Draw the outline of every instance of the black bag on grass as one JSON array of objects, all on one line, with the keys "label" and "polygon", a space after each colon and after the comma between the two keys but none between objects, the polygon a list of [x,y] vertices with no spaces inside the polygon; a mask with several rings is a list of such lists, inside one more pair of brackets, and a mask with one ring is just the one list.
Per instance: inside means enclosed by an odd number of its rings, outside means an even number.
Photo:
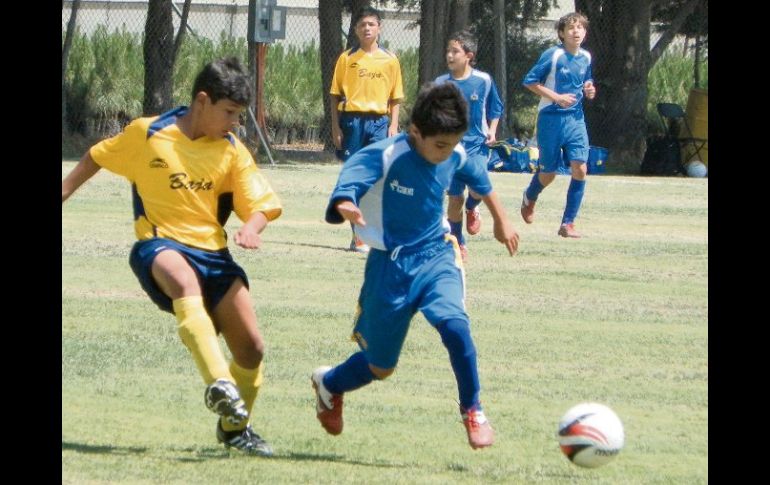
[{"label": "black bag on grass", "polygon": [[647,148],[640,169],[641,175],[649,175],[670,176],[685,173],[681,163],[681,152],[678,140],[667,137],[654,137],[647,139]]}]

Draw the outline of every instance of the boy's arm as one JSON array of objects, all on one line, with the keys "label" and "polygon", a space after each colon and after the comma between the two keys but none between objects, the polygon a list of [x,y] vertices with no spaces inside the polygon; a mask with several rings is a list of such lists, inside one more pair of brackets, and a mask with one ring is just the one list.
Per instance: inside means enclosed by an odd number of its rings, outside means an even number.
[{"label": "boy's arm", "polygon": [[267,225],[269,221],[263,212],[255,212],[235,234],[234,239],[235,243],[239,246],[246,249],[258,249],[261,245],[262,241],[260,235]]},{"label": "boy's arm", "polygon": [[62,204],[84,183],[99,171],[101,167],[97,164],[90,155],[90,151],[87,151],[75,167],[65,178],[62,182]]},{"label": "boy's arm", "polygon": [[494,235],[497,240],[505,245],[511,257],[517,252],[519,240],[519,236],[509,221],[496,193],[493,191],[481,198],[489,210],[494,222],[493,229]]},{"label": "boy's arm", "polygon": [[396,100],[390,100],[389,105],[390,115],[389,113],[390,121],[387,134],[388,137],[395,136],[398,132],[399,122],[400,106],[401,98]]},{"label": "boy's arm", "polygon": [[559,94],[540,83],[534,83],[532,84],[525,84],[525,87],[539,96],[548,98],[558,105],[563,108],[567,108],[573,105],[576,101],[576,97],[572,93],[563,94]]},{"label": "boy's arm", "polygon": [[344,163],[326,209],[325,218],[326,222],[334,224],[342,223],[346,220],[361,225],[365,224],[358,205],[360,200],[366,193],[383,175],[382,150],[371,150],[369,146],[357,152]]},{"label": "boy's arm", "polygon": [[338,107],[341,97],[338,95],[331,94],[330,97],[331,127],[332,141],[337,149],[342,149],[342,133],[339,122],[339,111]]},{"label": "boy's arm", "polygon": [[493,144],[496,140],[496,132],[499,121],[499,117],[494,119],[490,120],[488,130],[486,144]]}]

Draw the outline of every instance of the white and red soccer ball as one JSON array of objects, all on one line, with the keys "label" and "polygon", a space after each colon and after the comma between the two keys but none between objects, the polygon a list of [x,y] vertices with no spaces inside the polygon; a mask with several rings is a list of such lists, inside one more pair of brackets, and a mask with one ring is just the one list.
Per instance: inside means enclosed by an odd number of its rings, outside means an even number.
[{"label": "white and red soccer ball", "polygon": [[561,450],[570,461],[579,466],[589,468],[596,468],[609,462],[620,452],[624,444],[624,431],[622,423],[613,410],[606,406],[598,403],[581,403],[569,409],[560,420],[558,430],[558,439]]}]

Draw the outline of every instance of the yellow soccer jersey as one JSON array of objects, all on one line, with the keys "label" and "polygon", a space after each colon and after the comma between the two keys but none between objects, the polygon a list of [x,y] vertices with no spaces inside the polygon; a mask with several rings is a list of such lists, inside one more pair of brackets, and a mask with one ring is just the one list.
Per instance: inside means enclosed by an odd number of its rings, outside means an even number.
[{"label": "yellow soccer jersey", "polygon": [[247,148],[231,134],[219,140],[202,137],[192,141],[179,130],[175,120],[187,111],[187,107],[180,107],[159,116],[136,119],[127,126],[123,132],[92,147],[89,154],[98,165],[127,178],[132,184],[132,190],[136,237],[141,240],[157,237],[169,238],[184,244],[203,249],[216,250],[226,247],[226,236],[223,226],[232,209],[244,223],[256,212],[263,212],[269,221],[280,216],[282,209],[280,201],[268,182],[256,165]]},{"label": "yellow soccer jersey", "polygon": [[402,78],[400,64],[396,56],[384,49],[380,48],[371,55],[358,48],[344,51],[337,60],[331,85],[330,94],[339,96],[343,98],[337,108],[342,112],[364,112],[382,114],[388,114],[388,100],[400,100],[404,98]]}]

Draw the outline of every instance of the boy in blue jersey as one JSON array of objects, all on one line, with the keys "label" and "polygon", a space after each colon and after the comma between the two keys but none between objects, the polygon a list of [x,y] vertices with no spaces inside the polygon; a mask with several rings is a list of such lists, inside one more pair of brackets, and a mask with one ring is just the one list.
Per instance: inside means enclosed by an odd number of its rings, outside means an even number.
[{"label": "boy in blue jersey", "polygon": [[468,126],[467,103],[453,83],[429,84],[421,89],[415,102],[408,131],[366,147],[349,159],[343,167],[326,211],[326,221],[332,223],[353,222],[358,235],[371,247],[366,263],[364,281],[359,297],[353,335],[361,350],[336,367],[319,366],[310,377],[316,394],[317,417],[328,434],[339,435],[343,428],[342,412],[343,394],[389,376],[395,369],[410,322],[416,312],[420,311],[437,331],[447,349],[458,387],[460,410],[471,447],[482,448],[494,444],[494,433],[481,408],[475,346],[472,340],[464,300],[464,272],[457,242],[449,233],[443,214],[444,193],[455,176],[481,196],[493,217],[495,238],[505,245],[511,256],[518,249],[518,235],[508,220],[490,181],[485,167],[469,163],[460,141]]},{"label": "boy in blue jersey", "polygon": [[[247,148],[233,135],[240,115],[247,105],[251,94],[249,77],[235,58],[213,61],[205,66],[194,81],[191,106],[181,106],[158,116],[138,118],[130,123],[122,133],[94,145],[62,182],[62,203],[102,168],[127,178],[132,185],[136,242],[132,249],[129,262],[143,289],[160,309],[176,316],[179,337],[191,353],[205,385],[204,402],[209,409],[217,414],[216,437],[219,442],[253,455],[270,456],[273,449],[249,425],[252,408],[263,379],[264,342],[253,310],[246,273],[233,259],[227,247],[226,221],[233,210],[244,223],[234,234],[234,242],[242,248],[257,249],[262,245],[261,234],[269,222],[280,216],[282,209],[279,199],[257,167]],[[218,333],[223,335],[233,357],[229,365],[219,345]]]},{"label": "boy in blue jersey", "polygon": [[[469,106],[469,127],[462,140],[462,144],[468,157],[468,163],[478,164],[486,168],[486,160],[488,153],[487,145],[495,142],[496,129],[503,110],[503,104],[493,79],[489,74],[473,68],[476,62],[477,42],[471,33],[465,30],[451,34],[448,42],[446,54],[447,65],[450,72],[436,78],[436,83],[451,82],[458,86]],[[464,263],[468,253],[462,228],[463,216],[462,206],[465,201],[466,224],[468,233],[474,235],[480,231],[481,223],[480,214],[477,207],[481,201],[471,190],[466,201],[464,199],[465,183],[456,178],[452,182],[448,191],[447,217],[452,233],[458,241]]]},{"label": "boy in blue jersey", "polygon": [[[358,11],[352,20],[359,45],[343,52],[337,60],[330,89],[332,138],[339,158],[344,161],[365,146],[394,135],[398,132],[399,111],[404,95],[400,63],[395,55],[379,46],[378,40],[381,24],[381,16],[375,8],[365,7]],[[349,249],[366,254],[370,248],[353,234]]]},{"label": "boy in blue jersey", "polygon": [[539,170],[533,177],[523,196],[520,213],[527,224],[533,223],[535,204],[541,191],[554,180],[557,168],[562,161],[562,149],[570,162],[571,178],[567,194],[567,201],[558,235],[569,238],[579,238],[580,234],[575,230],[574,225],[582,200],[586,183],[589,143],[582,105],[583,96],[592,100],[596,94],[592,76],[591,54],[580,47],[585,38],[588,26],[588,19],[580,13],[570,13],[560,18],[557,24],[557,32],[562,43],[546,50],[524,78],[523,85],[542,98],[538,106],[537,137],[540,152]]}]

